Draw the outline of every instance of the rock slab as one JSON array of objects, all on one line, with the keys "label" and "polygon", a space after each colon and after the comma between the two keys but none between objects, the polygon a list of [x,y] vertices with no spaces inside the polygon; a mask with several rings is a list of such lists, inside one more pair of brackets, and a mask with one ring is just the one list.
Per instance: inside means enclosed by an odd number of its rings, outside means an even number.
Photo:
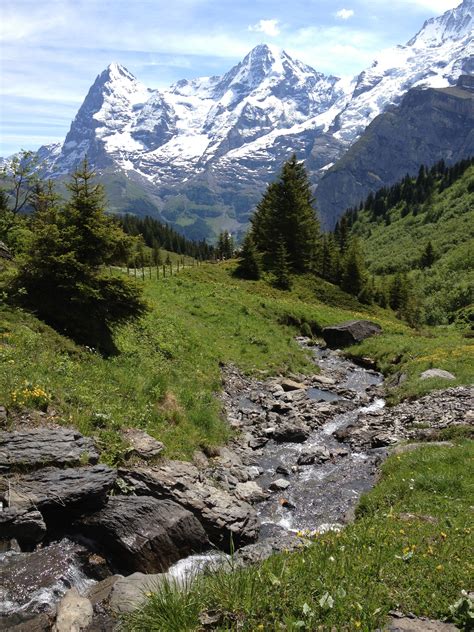
[{"label": "rock slab", "polygon": [[99,457],[92,438],[83,437],[80,433],[72,429],[61,428],[55,429],[41,428],[24,431],[5,432],[0,430],[0,472],[10,471],[15,469],[23,471],[53,466],[59,467],[68,466],[74,466],[87,463],[96,464]]},{"label": "rock slab", "polygon": [[151,573],[165,571],[176,561],[193,553],[202,551],[209,546],[208,538],[201,524],[191,512],[169,500],[158,500],[152,497],[142,496],[112,496],[104,508],[76,523],[82,533],[96,542],[101,547],[113,566],[121,573],[128,573],[139,571]]},{"label": "rock slab", "polygon": [[135,493],[173,501],[192,512],[200,521],[212,542],[221,548],[228,549],[232,540],[234,548],[256,541],[259,531],[259,523],[255,510],[246,502],[215,486],[207,479],[203,477],[195,466],[189,463],[178,461],[170,461],[158,466],[128,470],[120,470],[120,476],[135,489]]}]

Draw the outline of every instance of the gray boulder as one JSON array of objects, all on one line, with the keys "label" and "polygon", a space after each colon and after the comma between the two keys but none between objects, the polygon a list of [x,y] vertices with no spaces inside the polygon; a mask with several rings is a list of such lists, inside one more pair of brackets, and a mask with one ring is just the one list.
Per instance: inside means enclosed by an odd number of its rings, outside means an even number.
[{"label": "gray boulder", "polygon": [[23,471],[50,466],[73,466],[88,463],[95,464],[98,460],[98,453],[91,438],[84,437],[76,430],[64,428],[53,429],[45,428],[34,429],[9,432],[0,431],[0,472],[5,472],[16,469]]},{"label": "gray boulder", "polygon": [[382,332],[382,328],[378,324],[365,320],[352,320],[337,325],[326,327],[322,330],[322,335],[327,345],[332,348],[342,348],[362,341],[374,335],[378,335]]},{"label": "gray boulder", "polygon": [[164,449],[164,444],[152,437],[147,433],[139,429],[133,428],[123,430],[124,439],[130,443],[132,453],[145,460],[155,459]]},{"label": "gray boulder", "polygon": [[64,520],[70,515],[86,512],[92,512],[104,504],[108,493],[116,479],[116,471],[105,465],[96,465],[87,467],[62,469],[56,468],[46,468],[38,471],[33,474],[15,477],[5,477],[0,480],[0,499],[13,509],[39,509],[46,519],[60,515]]},{"label": "gray boulder", "polygon": [[70,588],[66,593],[60,602],[58,608],[56,621],[51,632],[81,632],[87,630],[92,622],[93,616],[93,608],[91,602],[86,598],[81,596],[76,588]]},{"label": "gray boulder", "polygon": [[300,454],[297,460],[298,465],[308,465],[316,463],[321,463],[330,459],[331,455],[329,450],[324,446],[314,446],[314,447],[303,450]]},{"label": "gray boulder", "polygon": [[15,538],[22,545],[28,545],[38,543],[44,538],[47,528],[42,515],[38,510],[27,510],[21,509],[7,508],[0,512],[0,540],[9,540]]},{"label": "gray boulder", "polygon": [[277,442],[290,442],[297,443],[304,442],[308,437],[310,433],[309,428],[300,424],[295,424],[288,422],[280,425],[273,429],[271,437]]},{"label": "gray boulder", "polygon": [[209,541],[201,524],[191,512],[169,500],[160,500],[145,496],[112,496],[105,507],[98,512],[78,521],[76,525],[85,536],[97,542],[111,562],[122,574],[137,571],[152,573],[167,570],[171,564],[193,553],[202,551],[209,546]]},{"label": "gray boulder", "polygon": [[438,378],[450,380],[454,380],[457,378],[453,374],[445,370],[435,368],[429,369],[420,374],[420,378],[423,380],[427,379]]},{"label": "gray boulder", "polygon": [[212,542],[222,548],[229,548],[231,539],[235,547],[255,541],[258,535],[259,523],[255,510],[245,501],[239,500],[228,492],[218,488],[202,475],[196,467],[190,463],[178,461],[170,461],[158,466],[120,471],[120,476],[135,489],[135,493],[174,501],[192,512],[202,524]]}]

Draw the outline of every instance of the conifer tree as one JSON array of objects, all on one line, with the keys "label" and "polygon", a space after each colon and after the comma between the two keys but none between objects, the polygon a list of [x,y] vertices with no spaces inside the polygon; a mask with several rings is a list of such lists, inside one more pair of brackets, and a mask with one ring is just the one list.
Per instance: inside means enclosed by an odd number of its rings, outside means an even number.
[{"label": "conifer tree", "polygon": [[269,185],[252,219],[252,232],[257,249],[264,254],[264,260],[269,269],[276,259],[280,246],[279,241],[282,240],[287,254],[289,268],[296,272],[303,272],[311,269],[316,258],[317,250],[320,246],[320,229],[313,205],[313,199],[308,178],[304,166],[293,155],[283,166],[278,182]]},{"label": "conifer tree", "polygon": [[358,242],[356,239],[352,239],[349,245],[342,264],[342,269],[341,288],[347,292],[357,296],[360,294],[364,286],[366,273],[365,266]]},{"label": "conifer tree", "polygon": [[431,241],[428,241],[420,259],[420,263],[422,268],[427,268],[431,267],[436,259],[433,246]]},{"label": "conifer tree", "polygon": [[95,347],[105,354],[111,354],[117,352],[112,337],[113,326],[142,315],[146,308],[139,289],[129,278],[107,275],[103,266],[113,260],[118,246],[126,241],[126,237],[116,223],[105,215],[103,189],[93,182],[93,174],[85,162],[73,175],[69,186],[71,193],[70,199],[63,207],[51,190],[38,194],[34,216],[34,237],[29,251],[25,257],[12,284],[12,290],[21,304],[37,313],[43,320],[80,343]]},{"label": "conifer tree", "polygon": [[252,235],[249,231],[246,235],[242,244],[242,248],[240,252],[238,265],[235,271],[236,276],[247,279],[258,280],[260,277],[260,265],[259,265],[257,252],[253,240]]}]

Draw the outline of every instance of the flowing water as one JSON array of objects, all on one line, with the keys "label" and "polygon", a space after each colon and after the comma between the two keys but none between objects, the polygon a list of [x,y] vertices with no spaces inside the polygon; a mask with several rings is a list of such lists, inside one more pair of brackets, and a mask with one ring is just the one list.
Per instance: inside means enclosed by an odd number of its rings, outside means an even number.
[{"label": "flowing water", "polygon": [[[354,507],[361,494],[373,486],[377,467],[384,450],[372,450],[365,452],[352,451],[350,447],[339,443],[332,434],[340,428],[354,422],[360,414],[383,408],[386,402],[371,392],[384,381],[381,374],[357,366],[336,352],[315,347],[313,353],[315,361],[323,373],[338,377],[335,386],[308,390],[307,396],[318,401],[341,401],[340,391],[344,391],[356,401],[363,400],[364,404],[348,412],[336,414],[313,432],[304,443],[281,443],[269,442],[263,449],[263,456],[259,458],[258,465],[265,471],[257,481],[265,490],[276,479],[288,480],[289,486],[283,491],[272,494],[269,499],[256,506],[262,525],[262,538],[274,533],[276,527],[294,531],[306,530],[317,531],[340,526],[348,512]],[[298,461],[302,454],[306,455],[313,451],[323,457],[312,464],[300,465]]]}]

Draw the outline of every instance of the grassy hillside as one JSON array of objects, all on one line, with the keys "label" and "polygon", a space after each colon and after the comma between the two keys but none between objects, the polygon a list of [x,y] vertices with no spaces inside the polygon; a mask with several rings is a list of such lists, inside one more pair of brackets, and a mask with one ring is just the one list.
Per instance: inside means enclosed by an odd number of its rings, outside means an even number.
[{"label": "grassy hillside", "polygon": [[[390,275],[397,272],[408,272],[416,293],[420,298],[424,312],[425,321],[429,323],[447,323],[456,318],[456,312],[473,302],[474,272],[474,165],[452,184],[442,190],[435,186],[431,195],[421,204],[408,205],[403,200],[375,218],[371,211],[365,210],[359,213],[352,229],[354,233],[362,238],[369,271],[376,275]],[[432,245],[435,259],[433,264],[424,268],[419,261],[429,241]]]},{"label": "grassy hillside", "polygon": [[446,384],[438,380],[419,381],[419,373],[432,365],[451,371],[459,378],[452,384],[471,382],[473,377],[472,343],[453,327],[438,328],[423,332],[414,331],[380,308],[362,306],[353,298],[328,283],[309,277],[295,278],[292,292],[279,292],[265,281],[253,282],[237,280],[231,275],[235,263],[188,268],[173,277],[159,280],[146,278],[143,282],[147,299],[152,309],[139,323],[124,327],[116,333],[121,354],[108,360],[90,350],[78,347],[27,313],[12,309],[4,304],[0,306],[0,403],[10,409],[35,408],[48,403],[61,423],[71,424],[88,434],[94,434],[101,443],[106,461],[117,462],[123,459],[126,449],[117,430],[123,427],[136,426],[145,429],[166,444],[168,457],[189,458],[197,447],[222,443],[228,436],[228,429],[222,420],[216,394],[221,387],[219,362],[234,362],[246,372],[264,375],[316,370],[293,339],[297,332],[317,334],[323,326],[352,318],[371,318],[382,325],[384,334],[351,349],[355,355],[373,355],[387,374],[402,371],[409,376],[400,389],[393,392],[393,399],[426,391]]}]

